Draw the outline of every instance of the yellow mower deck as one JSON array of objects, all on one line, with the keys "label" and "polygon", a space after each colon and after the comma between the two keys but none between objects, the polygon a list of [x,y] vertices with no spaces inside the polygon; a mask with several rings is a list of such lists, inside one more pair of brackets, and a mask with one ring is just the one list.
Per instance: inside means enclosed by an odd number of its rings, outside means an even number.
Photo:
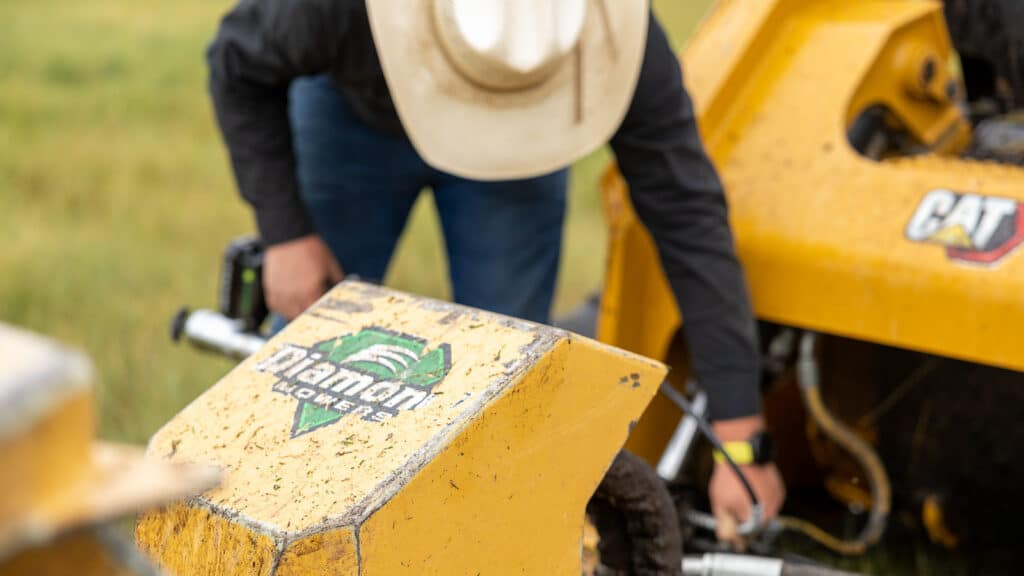
[{"label": "yellow mower deck", "polygon": [[666,374],[662,365],[560,330],[353,282],[344,282],[184,410],[153,438],[149,450],[152,457],[217,463],[227,470],[222,486],[188,502],[141,517],[136,534],[138,544],[171,573],[236,574],[579,574],[584,507],[610,462]]}]

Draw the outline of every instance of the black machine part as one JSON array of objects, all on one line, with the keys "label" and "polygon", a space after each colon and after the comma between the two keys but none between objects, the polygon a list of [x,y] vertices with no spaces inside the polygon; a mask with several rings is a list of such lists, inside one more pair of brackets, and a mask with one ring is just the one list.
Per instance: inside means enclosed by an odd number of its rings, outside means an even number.
[{"label": "black machine part", "polygon": [[264,249],[261,242],[258,238],[247,236],[236,238],[229,243],[224,252],[219,290],[219,306],[221,314],[228,318],[239,321],[244,332],[257,332],[269,314],[262,283]]},{"label": "black machine part", "polygon": [[617,455],[588,505],[588,512],[600,536],[598,550],[602,564],[617,574],[640,575],[681,575],[682,559],[682,538],[679,521],[672,498],[665,484],[653,469],[638,456],[624,450]]},{"label": "black machine part", "polygon": [[1024,10],[1024,4],[1018,0],[944,0],[946,19],[952,41],[961,58],[970,101],[993,99],[1006,111],[1024,106]]},{"label": "black machine part", "polygon": [[171,323],[171,339],[176,342],[184,340],[200,349],[220,354],[240,361],[258,350],[266,341],[259,330],[269,315],[262,284],[263,258],[264,250],[259,238],[246,236],[233,239],[224,250],[218,293],[219,311],[201,309],[192,311],[184,307],[176,313]]},{"label": "black machine part", "polygon": [[[742,483],[752,502],[751,517],[737,528],[740,535],[750,536],[763,532],[772,533],[782,529],[799,532],[835,552],[844,555],[860,555],[880,540],[886,528],[890,508],[891,490],[886,471],[873,449],[829,413],[821,400],[819,388],[820,374],[815,347],[817,335],[812,332],[803,332],[799,338],[799,351],[796,369],[805,406],[816,422],[829,437],[857,459],[867,475],[871,491],[872,503],[868,521],[858,536],[850,540],[843,540],[835,537],[809,522],[799,518],[782,516],[766,524],[762,522],[762,511],[757,497],[743,472],[723,448],[705,415],[694,407],[685,397],[667,382],[663,383],[659,391],[678,407],[684,414],[681,429],[689,420],[695,422],[706,438],[725,458],[726,462]],[[684,516],[689,524],[710,531],[715,531],[718,521],[709,514],[690,509]],[[686,448],[670,444],[669,450],[686,452]],[[798,339],[789,335],[785,340],[791,345],[796,345]]]},{"label": "black machine part", "polygon": [[761,431],[755,435],[749,440],[754,456],[754,463],[762,465],[774,462],[775,456],[774,442],[767,431]]}]

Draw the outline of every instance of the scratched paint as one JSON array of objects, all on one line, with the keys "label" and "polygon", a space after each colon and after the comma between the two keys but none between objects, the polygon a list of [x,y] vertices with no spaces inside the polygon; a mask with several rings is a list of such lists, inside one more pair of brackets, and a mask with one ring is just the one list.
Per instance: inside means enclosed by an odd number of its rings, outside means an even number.
[{"label": "scratched paint", "polygon": [[[156,434],[149,447],[151,456],[193,461],[214,461],[228,470],[223,485],[181,508],[146,516],[137,537],[172,572],[203,573],[218,556],[265,562],[268,551],[273,558],[269,573],[312,574],[326,562],[350,567],[334,573],[392,574],[376,556],[393,554],[407,530],[432,516],[435,533],[421,535],[424,543],[443,540],[480,552],[460,559],[454,550],[414,546],[400,556],[435,573],[460,573],[467,561],[479,567],[498,565],[493,553],[526,529],[528,521],[551,525],[541,532],[560,544],[579,539],[585,503],[608,463],[654,392],[665,371],[662,365],[552,328],[353,282],[344,282],[322,300],[356,303],[344,306],[318,306],[292,323],[257,354],[237,367]],[[544,510],[521,513],[473,537],[456,530],[511,493],[544,501]],[[346,401],[391,411],[387,418],[375,418],[365,410],[341,412],[342,406],[325,398],[317,407],[335,414],[296,412],[326,390]],[[554,554],[562,565],[580,554],[578,543]],[[460,502],[438,523],[438,502]],[[210,533],[210,523],[223,526]]]}]

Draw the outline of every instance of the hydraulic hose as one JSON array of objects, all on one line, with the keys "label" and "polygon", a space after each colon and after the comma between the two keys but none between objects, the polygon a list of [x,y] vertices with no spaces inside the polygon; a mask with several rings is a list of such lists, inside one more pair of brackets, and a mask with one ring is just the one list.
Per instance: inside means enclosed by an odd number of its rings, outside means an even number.
[{"label": "hydraulic hose", "polygon": [[[739,534],[745,536],[757,533],[763,528],[763,510],[758,497],[746,476],[733,459],[724,448],[703,412],[695,409],[683,395],[676,390],[666,381],[661,384],[659,391],[677,406],[684,413],[684,418],[688,416],[693,417],[696,421],[697,425],[714,449],[723,455],[727,464],[737,477],[751,501],[751,516],[736,529]],[[693,510],[689,510],[686,517],[689,522],[701,528],[711,531],[716,531],[717,521],[712,515]]]},{"label": "hydraulic hose", "polygon": [[851,540],[839,539],[807,521],[790,517],[779,517],[778,526],[800,532],[834,552],[845,555],[859,555],[879,541],[885,531],[891,504],[891,488],[885,468],[871,446],[844,424],[833,417],[824,404],[820,392],[820,368],[815,354],[817,335],[813,332],[803,332],[799,345],[799,355],[796,368],[798,381],[807,410],[826,436],[851,454],[859,463],[867,476],[872,502],[867,522],[858,536]]}]

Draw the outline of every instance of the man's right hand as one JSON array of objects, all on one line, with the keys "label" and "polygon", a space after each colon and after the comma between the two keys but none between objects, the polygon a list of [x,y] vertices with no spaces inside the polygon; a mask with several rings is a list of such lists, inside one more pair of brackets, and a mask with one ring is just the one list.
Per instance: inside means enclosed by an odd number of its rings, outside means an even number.
[{"label": "man's right hand", "polygon": [[302,313],[332,286],[342,280],[343,274],[341,267],[322,240],[317,235],[310,235],[268,247],[265,252],[263,284],[268,306],[273,311],[290,320]]}]

